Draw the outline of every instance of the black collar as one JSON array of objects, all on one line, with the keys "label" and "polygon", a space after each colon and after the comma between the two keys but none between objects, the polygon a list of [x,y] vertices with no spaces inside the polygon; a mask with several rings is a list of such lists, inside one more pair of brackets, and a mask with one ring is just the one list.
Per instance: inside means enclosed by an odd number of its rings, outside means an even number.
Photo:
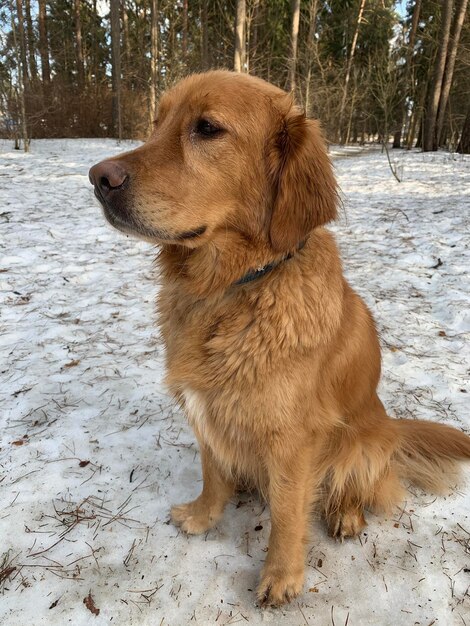
[{"label": "black collar", "polygon": [[243,285],[255,280],[265,275],[270,272],[277,267],[282,263],[292,258],[296,252],[300,251],[305,245],[305,239],[298,246],[295,252],[291,252],[286,255],[277,261],[273,261],[261,267],[251,270],[241,278],[233,283],[232,285],[235,286]]}]

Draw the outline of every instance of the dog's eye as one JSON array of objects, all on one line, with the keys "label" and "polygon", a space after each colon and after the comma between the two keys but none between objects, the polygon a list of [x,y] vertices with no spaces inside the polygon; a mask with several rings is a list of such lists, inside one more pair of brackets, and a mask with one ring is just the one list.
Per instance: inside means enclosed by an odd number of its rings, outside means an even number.
[{"label": "dog's eye", "polygon": [[195,128],[195,133],[203,138],[212,138],[222,133],[223,129],[212,122],[206,119],[201,118],[197,122]]}]

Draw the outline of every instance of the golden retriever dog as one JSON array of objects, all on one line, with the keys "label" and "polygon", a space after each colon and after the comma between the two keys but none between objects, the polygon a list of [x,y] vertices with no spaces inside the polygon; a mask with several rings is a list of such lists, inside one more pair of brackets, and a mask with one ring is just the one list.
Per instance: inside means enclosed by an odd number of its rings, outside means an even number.
[{"label": "golden retriever dog", "polygon": [[194,501],[172,507],[172,521],[189,534],[204,533],[221,519],[225,505],[239,485],[255,486],[269,503],[271,515],[269,546],[257,593],[259,604],[279,606],[301,593],[310,514],[315,507],[325,517],[330,534],[341,539],[359,534],[365,525],[364,509],[388,509],[403,499],[406,480],[436,491],[446,484],[459,459],[470,459],[470,436],[439,423],[389,418],[376,392],[381,371],[379,343],[371,312],[345,280],[334,237],[323,227],[337,215],[337,187],[318,123],[306,118],[286,92],[257,78],[225,71],[215,71],[187,77],[162,96],[153,134],[142,147],[94,165],[89,176],[108,221],[119,230],[161,246],[158,261],[163,279],[158,296],[159,323],[166,347],[167,385],[185,412],[199,444],[203,477],[203,491]]}]

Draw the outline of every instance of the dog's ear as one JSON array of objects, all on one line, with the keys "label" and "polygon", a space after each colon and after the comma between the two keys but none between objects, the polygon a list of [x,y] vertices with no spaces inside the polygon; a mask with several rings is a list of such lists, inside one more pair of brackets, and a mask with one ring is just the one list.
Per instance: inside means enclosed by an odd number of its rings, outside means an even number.
[{"label": "dog's ear", "polygon": [[269,235],[272,248],[278,252],[292,250],[302,242],[315,227],[334,220],[336,216],[337,190],[332,168],[318,122],[307,119],[303,113],[293,106],[281,122],[281,128],[272,139],[268,157],[268,174],[273,196],[272,211],[270,216]]}]

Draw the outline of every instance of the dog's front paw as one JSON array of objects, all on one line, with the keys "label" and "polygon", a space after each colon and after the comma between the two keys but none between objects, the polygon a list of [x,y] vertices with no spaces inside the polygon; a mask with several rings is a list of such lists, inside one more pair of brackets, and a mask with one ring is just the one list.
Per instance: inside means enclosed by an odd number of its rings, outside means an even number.
[{"label": "dog's front paw", "polygon": [[210,507],[205,506],[198,498],[194,501],[189,503],[173,506],[171,509],[171,519],[174,524],[179,527],[185,532],[189,534],[202,534],[214,526],[218,520],[220,516],[215,516],[211,515]]},{"label": "dog's front paw", "polygon": [[287,571],[277,568],[271,568],[267,567],[263,572],[260,583],[257,590],[257,597],[259,605],[262,607],[272,606],[277,607],[289,602],[300,594],[302,590],[304,579],[303,567],[300,571],[292,572]]}]

